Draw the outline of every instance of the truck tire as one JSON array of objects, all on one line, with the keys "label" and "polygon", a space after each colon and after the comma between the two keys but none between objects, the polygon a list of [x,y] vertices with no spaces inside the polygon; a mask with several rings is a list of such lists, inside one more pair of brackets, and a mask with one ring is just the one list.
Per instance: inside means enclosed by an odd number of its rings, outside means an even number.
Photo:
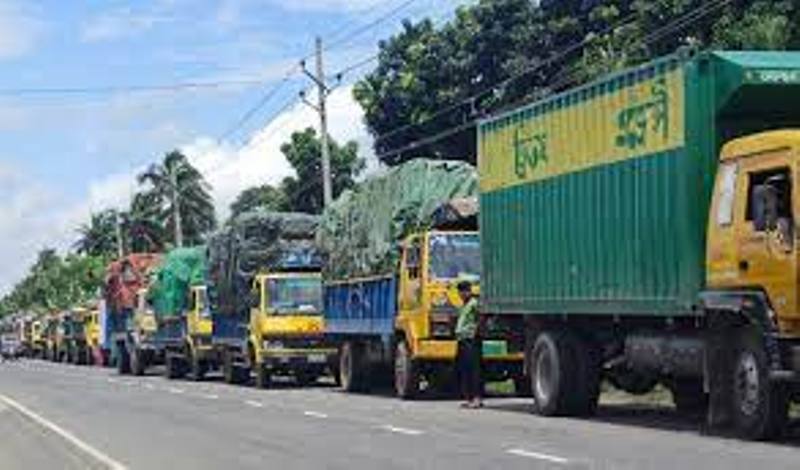
[{"label": "truck tire", "polygon": [[345,391],[350,392],[355,392],[362,391],[364,387],[364,370],[363,357],[361,353],[361,347],[355,342],[348,341],[342,344],[339,356],[340,361],[339,372],[341,388]]},{"label": "truck tire", "polygon": [[116,360],[117,366],[117,370],[120,375],[124,375],[129,374],[131,370],[130,357],[127,348],[123,345],[118,347]]},{"label": "truck tire", "polygon": [[246,382],[249,377],[249,370],[241,366],[236,364],[233,356],[233,352],[229,350],[225,350],[223,354],[223,363],[222,365],[224,381],[229,384],[242,384]]},{"label": "truck tire", "polygon": [[255,370],[255,387],[259,389],[265,389],[271,387],[271,376],[270,372],[265,365],[261,364],[257,364],[254,366]]},{"label": "truck tire", "polygon": [[534,400],[534,410],[537,414],[545,416],[569,415],[570,407],[570,395],[574,388],[575,378],[573,361],[563,332],[547,330],[539,334],[530,353],[531,386]]},{"label": "truck tire", "polygon": [[136,376],[143,376],[147,366],[146,361],[146,356],[144,352],[138,347],[134,345],[131,345],[131,351],[129,352],[130,364],[131,373]]},{"label": "truck tire", "polygon": [[669,385],[675,407],[679,413],[689,415],[701,415],[706,412],[709,402],[708,396],[704,391],[702,379],[686,378],[673,379]]},{"label": "truck tire", "polygon": [[574,369],[574,389],[571,393],[567,390],[570,395],[568,413],[577,416],[590,416],[595,414],[598,405],[601,385],[601,365],[602,361],[601,352],[594,342],[580,335],[566,333],[564,339],[567,348],[571,355],[571,359]]},{"label": "truck tire", "polygon": [[409,347],[405,340],[400,340],[396,346],[394,365],[394,385],[396,396],[402,399],[407,400],[416,398],[419,394],[420,380],[419,368],[413,358]]},{"label": "truck tire", "polygon": [[165,374],[166,378],[171,380],[184,378],[185,374],[185,367],[184,363],[183,358],[173,353],[167,353],[165,357]]},{"label": "truck tire", "polygon": [[769,380],[769,361],[759,333],[749,331],[740,335],[737,343],[733,368],[733,421],[738,435],[743,438],[755,440],[765,440],[777,438],[785,431],[788,418],[789,394],[785,384],[774,382]]}]

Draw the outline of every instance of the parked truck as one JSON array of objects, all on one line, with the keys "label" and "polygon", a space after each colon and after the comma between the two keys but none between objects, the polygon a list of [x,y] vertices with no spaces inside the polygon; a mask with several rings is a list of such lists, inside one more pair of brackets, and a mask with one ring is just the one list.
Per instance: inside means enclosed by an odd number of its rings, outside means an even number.
[{"label": "parked truck", "polygon": [[91,364],[91,353],[88,345],[87,330],[86,326],[91,319],[89,310],[81,307],[66,311],[62,314],[61,319],[62,338],[58,346],[58,355],[62,361],[78,365]]},{"label": "parked truck", "polygon": [[111,360],[120,374],[127,374],[131,372],[143,373],[142,365],[148,361],[152,351],[146,347],[146,339],[155,329],[155,321],[153,313],[146,302],[147,288],[152,280],[153,271],[162,259],[159,254],[131,254],[110,264],[107,269],[104,286],[105,322],[105,332],[109,341]]},{"label": "parked truck", "polygon": [[210,243],[210,279],[213,326],[213,343],[221,358],[223,374],[227,382],[238,383],[245,381],[254,373],[256,386],[261,388],[269,386],[274,375],[291,376],[301,385],[308,385],[336,367],[336,350],[325,344],[319,255],[314,240],[318,219],[315,215],[256,211],[239,216],[230,227],[216,235]]},{"label": "parked truck", "polygon": [[[425,388],[447,393],[454,389],[456,346],[454,333],[457,308],[462,304],[454,286],[461,280],[472,282],[475,294],[479,293],[480,267],[480,241],[473,217],[465,217],[466,226],[445,218],[440,228],[434,225],[436,211],[453,200],[476,195],[477,183],[474,168],[464,163],[415,160],[390,171],[387,175],[367,181],[353,191],[346,193],[324,212],[318,238],[325,255],[324,278],[324,311],[327,337],[339,348],[339,374],[342,387],[348,391],[364,390],[385,381],[392,382],[397,396],[412,399]],[[521,351],[525,340],[505,334],[497,336],[488,331],[483,338],[483,372],[487,380],[514,379],[524,392]]]},{"label": "parked truck", "polygon": [[660,382],[670,389],[678,409],[706,412],[711,426],[731,425],[742,436],[758,439],[777,436],[785,426],[790,398],[797,398],[800,367],[800,297],[798,293],[798,220],[800,208],[796,179],[800,176],[800,52],[717,52],[672,55],[480,122],[478,129],[483,259],[482,305],[487,313],[515,319],[518,330],[526,333],[526,361],[537,412],[542,415],[585,415],[595,411],[602,378],[632,393],[645,393]]},{"label": "parked truck", "polygon": [[206,246],[199,246],[188,248],[178,248],[167,253],[155,276],[155,280],[148,290],[147,298],[155,315],[155,328],[148,340],[153,351],[146,366],[164,362],[166,377],[172,379],[188,376],[194,380],[201,380],[209,370],[214,369],[218,366],[218,357],[211,344],[212,327],[205,282],[206,272]]}]

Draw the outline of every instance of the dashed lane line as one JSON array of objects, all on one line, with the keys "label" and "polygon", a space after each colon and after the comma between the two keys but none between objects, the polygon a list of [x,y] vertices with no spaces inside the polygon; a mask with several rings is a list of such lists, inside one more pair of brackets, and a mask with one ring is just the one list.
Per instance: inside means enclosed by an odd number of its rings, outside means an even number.
[{"label": "dashed lane line", "polygon": [[66,440],[95,460],[103,464],[111,470],[128,470],[125,465],[115,460],[58,425],[50,421],[35,413],[19,403],[4,395],[0,394],[0,398],[5,404],[19,412],[35,422]]},{"label": "dashed lane line", "polygon": [[244,403],[250,406],[258,408],[263,408],[264,406],[264,404],[260,402],[252,400],[246,400]]},{"label": "dashed lane line", "polygon": [[174,387],[169,387],[165,390],[168,392],[174,394],[181,394],[185,393],[185,390],[180,388]]},{"label": "dashed lane line", "polygon": [[400,427],[389,425],[384,425],[379,427],[386,431],[388,431],[393,433],[406,435],[411,436],[416,436],[424,434],[424,431],[408,428]]},{"label": "dashed lane line", "polygon": [[570,460],[563,457],[543,453],[531,451],[526,450],[517,448],[507,450],[507,453],[512,455],[538,460],[545,461],[557,464],[564,465],[569,464]]},{"label": "dashed lane line", "polygon": [[328,415],[324,413],[313,411],[304,411],[304,416],[317,418],[321,419],[325,419],[328,418]]}]

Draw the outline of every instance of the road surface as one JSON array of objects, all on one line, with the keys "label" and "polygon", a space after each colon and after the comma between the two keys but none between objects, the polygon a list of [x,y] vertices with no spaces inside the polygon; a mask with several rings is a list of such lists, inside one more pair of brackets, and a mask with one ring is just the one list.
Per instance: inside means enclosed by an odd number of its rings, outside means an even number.
[{"label": "road surface", "polygon": [[119,377],[112,370],[30,361],[0,364],[0,468],[5,469],[191,469],[391,469],[674,469],[678,468],[725,469],[800,469],[800,437],[796,428],[787,440],[777,444],[755,443],[703,435],[696,420],[681,418],[668,408],[603,405],[596,419],[543,419],[530,414],[527,399],[491,398],[483,410],[461,410],[454,401],[402,402],[386,396],[344,394],[332,387],[296,388],[286,385],[270,390],[231,386],[212,379],[204,382],[169,381],[159,376]]}]

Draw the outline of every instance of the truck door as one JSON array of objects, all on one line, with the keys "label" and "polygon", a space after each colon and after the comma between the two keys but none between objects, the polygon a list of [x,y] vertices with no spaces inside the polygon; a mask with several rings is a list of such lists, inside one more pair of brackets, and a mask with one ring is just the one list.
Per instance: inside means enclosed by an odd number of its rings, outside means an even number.
[{"label": "truck door", "polygon": [[794,198],[794,169],[789,150],[780,150],[768,153],[763,153],[742,159],[739,175],[736,210],[736,234],[738,250],[737,265],[740,286],[764,288],[780,319],[793,314],[796,307],[796,285],[797,281],[796,262]]},{"label": "truck door", "polygon": [[412,311],[418,309],[421,304],[423,275],[422,244],[422,237],[418,236],[413,236],[407,239],[403,255],[403,269],[401,269],[401,279],[400,308],[404,311]]}]

